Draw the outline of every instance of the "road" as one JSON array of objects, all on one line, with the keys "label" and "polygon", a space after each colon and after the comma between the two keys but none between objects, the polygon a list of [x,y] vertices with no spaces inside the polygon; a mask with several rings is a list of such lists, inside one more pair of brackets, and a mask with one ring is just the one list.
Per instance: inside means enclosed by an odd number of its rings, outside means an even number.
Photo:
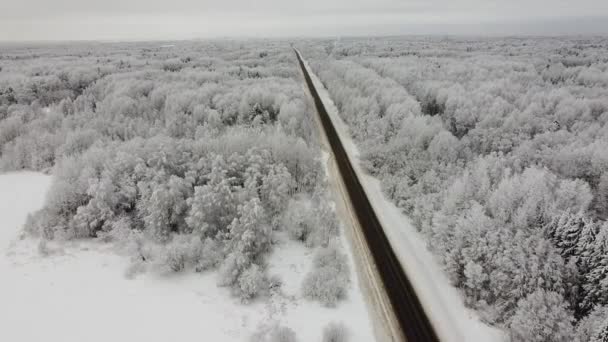
[{"label": "road", "polygon": [[376,214],[371,205],[331,120],[315,87],[300,55],[296,49],[296,54],[306,82],[312,96],[325,134],[331,148],[348,193],[348,196],[357,218],[381,279],[382,283],[400,327],[407,341],[412,342],[434,342],[439,340],[435,331],[423,307],[392,248]]}]

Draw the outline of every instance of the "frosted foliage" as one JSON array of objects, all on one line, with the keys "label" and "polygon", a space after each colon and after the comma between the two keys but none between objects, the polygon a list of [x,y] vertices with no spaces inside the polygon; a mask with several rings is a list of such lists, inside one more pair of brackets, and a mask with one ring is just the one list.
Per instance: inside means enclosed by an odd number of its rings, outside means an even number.
[{"label": "frosted foliage", "polygon": [[231,252],[224,262],[220,271],[221,279],[220,284],[227,286],[232,286],[235,291],[243,300],[247,300],[253,297],[261,290],[263,282],[263,274],[257,265],[253,263],[267,249],[270,242],[270,228],[265,221],[265,215],[263,209],[260,205],[259,200],[254,199],[239,207],[240,218],[234,220],[228,228],[230,238],[227,246]]},{"label": "frosted foliage", "polygon": [[[566,340],[570,334],[566,328],[576,321],[583,321],[595,307],[608,304],[605,231],[608,162],[606,125],[608,121],[608,85],[606,81],[608,44],[604,38],[509,38],[448,40],[433,38],[392,37],[373,40],[349,39],[336,41],[326,50],[311,42],[300,49],[329,92],[359,149],[363,167],[380,180],[386,195],[410,217],[442,264],[451,281],[465,295],[465,303],[478,311],[485,321],[522,332],[520,340]],[[518,303],[538,291],[550,294],[552,306],[570,308],[559,312],[552,325],[526,331],[524,318],[514,324]]]},{"label": "frosted foliage", "polygon": [[597,336],[598,332],[604,327],[608,318],[608,308],[604,306],[598,306],[592,310],[592,311],[577,324],[576,329],[576,341],[580,342],[593,341],[593,338]]},{"label": "frosted foliage", "polygon": [[297,341],[295,332],[291,329],[287,327],[276,327],[271,333],[270,342],[295,342]]},{"label": "frosted foliage", "polygon": [[282,223],[289,234],[291,238],[305,242],[307,241],[314,227],[314,219],[312,205],[308,199],[297,199],[289,202],[283,217]]},{"label": "frosted foliage", "polygon": [[597,330],[593,337],[591,341],[594,342],[607,342],[608,340],[608,318]]},{"label": "frosted foliage", "polygon": [[312,270],[306,276],[302,285],[302,291],[304,296],[309,299],[316,300],[329,307],[335,306],[338,301],[345,298],[347,286],[349,282],[350,273],[346,257],[338,248],[335,244],[330,244],[328,247],[322,248],[316,252]]},{"label": "frosted foliage", "polygon": [[[41,253],[48,254],[47,240],[98,239],[111,244],[130,255],[131,263],[126,272],[129,278],[146,271],[162,273],[218,271],[218,285],[226,286],[244,302],[267,293],[266,258],[274,243],[285,243],[275,237],[286,231],[310,247],[325,246],[338,234],[335,216],[328,201],[310,100],[303,90],[295,57],[288,43],[275,41],[255,42],[191,42],[179,43],[170,49],[159,48],[157,43],[106,44],[103,49],[88,43],[37,46],[32,51],[15,45],[2,50],[3,65],[0,74],[0,171],[27,169],[53,172],[53,181],[44,208],[28,217],[25,230],[42,238]],[[300,202],[313,203],[305,216],[297,214]],[[294,227],[303,227],[300,233],[294,234]]]},{"label": "frosted foliage", "polygon": [[238,285],[242,298],[247,299],[253,298],[257,294],[264,288],[265,283],[265,279],[264,275],[259,266],[252,264],[249,268],[245,270],[239,278]]},{"label": "frosted foliage", "polygon": [[288,205],[282,220],[282,224],[289,234],[291,238],[302,241],[309,247],[315,247],[319,246],[326,247],[334,237],[338,235],[338,225],[331,204],[327,198],[316,196],[312,198],[301,196],[296,200],[291,201]]},{"label": "frosted foliage", "polygon": [[258,199],[254,198],[243,205],[239,206],[238,211],[240,216],[232,222],[228,228],[229,231],[230,241],[233,246],[232,250],[240,254],[244,257],[252,258],[267,248],[270,242],[270,228],[266,222],[266,214]]},{"label": "frosted foliage", "polygon": [[279,325],[274,325],[270,327],[263,326],[259,327],[257,332],[254,333],[249,340],[251,342],[295,342],[299,341],[296,336],[296,333],[291,328]]},{"label": "frosted foliage", "polygon": [[322,342],[348,342],[348,330],[346,326],[342,323],[331,322],[324,327],[323,331]]},{"label": "frosted foliage", "polygon": [[518,302],[517,309],[510,325],[511,335],[511,339],[515,342],[562,342],[571,341],[573,337],[572,319],[569,312],[560,295],[552,292],[546,292],[542,290],[538,290]]},{"label": "frosted foliage", "polygon": [[190,202],[191,207],[188,215],[186,221],[189,227],[194,231],[200,232],[204,237],[213,237],[219,232],[225,231],[233,219],[236,214],[236,200],[230,187],[228,182],[222,179],[215,184],[212,183],[194,188],[194,195]]}]

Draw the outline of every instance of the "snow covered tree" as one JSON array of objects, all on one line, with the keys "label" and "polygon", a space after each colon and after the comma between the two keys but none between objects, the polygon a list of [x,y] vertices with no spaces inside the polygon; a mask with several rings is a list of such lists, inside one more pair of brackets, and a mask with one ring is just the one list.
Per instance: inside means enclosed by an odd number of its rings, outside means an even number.
[{"label": "snow covered tree", "polygon": [[598,304],[603,305],[608,304],[608,256],[604,255],[604,258],[597,258],[597,264],[592,264],[589,272],[585,276],[583,285],[584,297],[580,306],[586,311],[588,308]]},{"label": "snow covered tree", "polygon": [[249,339],[250,342],[297,342],[298,340],[295,333],[291,328],[283,326],[276,324],[269,327],[264,324],[257,328],[259,329]]},{"label": "snow covered tree", "polygon": [[204,237],[210,237],[215,238],[217,234],[227,234],[229,225],[236,216],[237,212],[238,199],[234,194],[230,181],[226,176],[226,172],[223,165],[223,159],[217,156],[212,170],[210,174],[208,184],[194,187],[194,196],[189,200],[190,210],[186,219],[187,224],[192,230],[200,233]]},{"label": "snow covered tree", "polygon": [[347,327],[342,323],[332,322],[328,324],[323,328],[323,332],[322,341],[325,342],[347,342],[349,336]]},{"label": "snow covered tree", "polygon": [[238,283],[238,287],[241,298],[245,300],[251,299],[264,289],[266,283],[266,279],[264,274],[258,265],[252,264],[239,276]]},{"label": "snow covered tree", "polygon": [[151,233],[153,237],[159,241],[168,241],[171,232],[186,232],[187,227],[185,222],[185,218],[188,207],[187,200],[192,195],[192,185],[190,180],[178,177],[172,175],[166,184],[161,184],[157,185],[153,183],[148,184],[149,197],[143,199],[138,205],[143,216],[143,220],[147,230]]},{"label": "snow covered tree", "polygon": [[23,128],[23,119],[19,116],[12,116],[0,121],[0,152],[4,148],[5,144],[9,143],[19,136],[22,132]]},{"label": "snow covered tree", "polygon": [[237,253],[248,261],[251,261],[268,248],[270,241],[270,228],[267,222],[267,217],[259,199],[254,198],[239,206],[238,210],[239,216],[232,222],[228,228],[229,232],[229,249]]},{"label": "snow covered tree", "polygon": [[312,204],[310,198],[302,196],[300,198],[292,199],[288,202],[287,207],[283,214],[282,222],[282,226],[288,233],[292,239],[298,240],[304,242],[308,240],[309,236],[314,228],[314,212],[312,208]]},{"label": "snow covered tree", "polygon": [[179,272],[193,265],[197,265],[202,254],[201,250],[203,246],[198,235],[194,234],[175,234],[170,242],[163,246],[158,257],[157,266],[172,272]]},{"label": "snow covered tree", "polygon": [[579,256],[580,246],[579,241],[584,231],[588,230],[585,226],[594,224],[590,220],[586,218],[583,212],[572,214],[569,212],[565,212],[553,219],[553,222],[548,225],[548,230],[547,234],[552,238],[556,246],[560,251],[561,255],[567,260],[574,256]]},{"label": "snow covered tree", "polygon": [[600,327],[591,341],[592,342],[608,342],[608,318]]},{"label": "snow covered tree", "polygon": [[320,301],[324,305],[330,307],[335,306],[337,302],[346,297],[346,286],[348,285],[350,275],[347,262],[346,255],[339,251],[337,246],[332,244],[327,247],[318,249],[314,259],[313,268],[306,276],[303,282],[302,287],[303,295],[307,298]]},{"label": "snow covered tree", "polygon": [[591,341],[596,334],[602,327],[608,317],[608,307],[604,306],[596,306],[589,314],[581,319],[578,323],[576,327],[576,342],[586,342]]},{"label": "snow covered tree", "polygon": [[591,340],[591,342],[608,342],[608,317],[599,327]]},{"label": "snow covered tree", "polygon": [[600,217],[608,218],[608,171],[603,173],[600,179],[599,183],[597,187],[595,201],[595,208],[598,213]]},{"label": "snow covered tree", "polygon": [[204,239],[200,248],[200,253],[197,258],[198,260],[195,266],[195,270],[198,272],[201,272],[217,266],[224,260],[224,254],[220,242],[210,238]]},{"label": "snow covered tree", "polygon": [[485,273],[482,266],[472,261],[469,261],[464,268],[465,286],[469,295],[468,297],[475,301],[479,300],[486,297],[487,287],[488,286],[487,282],[489,277],[487,273]]},{"label": "snow covered tree", "polygon": [[574,338],[572,323],[574,320],[571,313],[564,302],[563,297],[556,293],[542,290],[537,290],[518,302],[517,309],[509,325],[512,342],[566,342],[570,341]]},{"label": "snow covered tree", "polygon": [[[283,219],[295,213],[285,214],[296,195],[309,200],[314,191],[324,198],[326,190],[322,183],[321,161],[308,100],[297,77],[297,64],[284,44],[269,44],[263,55],[244,53],[230,44],[218,44],[208,50],[218,56],[202,56],[200,46],[183,45],[182,58],[161,53],[151,53],[147,49],[125,52],[126,47],[108,46],[101,59],[93,50],[84,55],[78,49],[68,57],[54,53],[31,56],[31,63],[16,63],[20,59],[3,58],[9,64],[0,77],[0,168],[48,170],[53,167],[54,181],[44,208],[27,219],[26,230],[47,239],[96,238],[115,245],[132,256],[133,264],[127,273],[131,276],[144,270],[168,272],[219,270],[220,283],[230,287],[245,301],[266,289],[265,255],[271,247],[273,230],[288,229]],[[329,204],[323,201],[312,206],[299,223],[305,222],[300,238],[314,246],[327,244],[337,233],[337,224]]]},{"label": "snow covered tree", "polygon": [[297,342],[296,334],[295,333],[292,329],[287,327],[279,326],[280,327],[275,327],[271,332],[270,337],[270,341],[268,342]]},{"label": "snow covered tree", "polygon": [[272,217],[276,217],[281,212],[285,209],[288,202],[292,179],[290,174],[286,167],[281,164],[278,165],[274,164],[269,166],[267,174],[262,177],[260,189],[260,196],[262,203]]},{"label": "snow covered tree", "polygon": [[314,225],[306,240],[306,244],[311,247],[318,246],[327,247],[331,242],[334,237],[338,236],[339,232],[339,227],[333,207],[333,205],[324,194],[316,194],[313,198],[313,211],[311,212],[314,220],[312,224]]},{"label": "snow covered tree", "polygon": [[225,286],[232,286],[233,290],[245,301],[254,296],[261,288],[264,278],[259,266],[255,264],[262,253],[266,251],[270,243],[270,239],[271,229],[267,222],[267,218],[258,198],[253,198],[238,208],[239,216],[235,218],[228,228],[229,232],[226,242],[226,248],[228,255],[220,270],[221,275],[221,279],[220,283]]}]

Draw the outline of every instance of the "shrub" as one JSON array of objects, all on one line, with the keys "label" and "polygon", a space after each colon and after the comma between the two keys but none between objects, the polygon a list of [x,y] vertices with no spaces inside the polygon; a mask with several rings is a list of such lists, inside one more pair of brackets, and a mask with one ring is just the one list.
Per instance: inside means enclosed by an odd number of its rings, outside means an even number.
[{"label": "shrub", "polygon": [[270,336],[270,341],[268,342],[295,342],[297,341],[295,332],[290,328],[288,327],[281,326],[277,326],[271,331]]},{"label": "shrub", "polygon": [[41,238],[39,242],[37,247],[39,255],[43,256],[47,256],[51,254],[51,252],[48,246],[48,240]]},{"label": "shrub", "polygon": [[221,245],[216,241],[210,238],[206,238],[203,242],[200,251],[200,255],[198,256],[198,260],[195,266],[196,271],[199,272],[205,271],[205,270],[216,267],[222,261],[224,257],[221,249]]},{"label": "shrub", "polygon": [[295,332],[291,328],[282,326],[276,324],[271,326],[263,325],[259,326],[256,332],[249,338],[250,342],[296,342],[297,340]]},{"label": "shrub", "polygon": [[311,220],[313,216],[311,209],[310,202],[306,199],[300,199],[296,200],[291,200],[288,205],[286,210],[284,213],[282,221],[283,226],[291,238],[297,240],[304,242],[307,240],[310,233],[313,228]]},{"label": "shrub", "polygon": [[266,284],[267,284],[265,276],[263,272],[258,265],[253,264],[241,274],[238,279],[238,287],[241,299],[246,301],[256,296],[259,292],[263,290]]},{"label": "shrub", "polygon": [[168,60],[163,63],[162,68],[164,71],[171,72],[175,72],[179,71],[184,67],[184,63],[181,60],[177,59],[170,59],[172,60]]},{"label": "shrub", "polygon": [[176,234],[171,241],[161,248],[158,264],[161,268],[174,272],[179,272],[183,270],[188,266],[194,266],[198,264],[201,255],[202,244],[199,237],[194,234]]},{"label": "shrub", "polygon": [[344,342],[348,341],[348,331],[346,326],[342,323],[331,322],[324,327],[323,332],[322,342]]},{"label": "shrub", "polygon": [[312,300],[316,300],[329,307],[335,306],[338,301],[346,297],[346,289],[349,282],[349,273],[346,256],[334,245],[329,246],[318,250],[313,263],[313,270],[308,273],[303,282],[302,286],[302,290],[304,297]]},{"label": "shrub", "polygon": [[320,246],[323,247],[327,247],[332,239],[337,236],[339,232],[338,227],[338,223],[331,203],[325,196],[320,196],[317,198],[313,198],[314,209],[313,212],[315,220],[314,222],[315,226],[311,231],[307,240],[306,241],[307,246],[312,247]]},{"label": "shrub", "polygon": [[330,202],[322,195],[317,195],[312,198],[301,196],[299,199],[290,201],[282,219],[282,223],[291,238],[304,242],[308,247],[327,246],[332,238],[338,235],[338,223]]},{"label": "shrub", "polygon": [[127,279],[132,279],[136,277],[137,275],[146,271],[146,263],[140,259],[138,260],[132,260],[132,261],[129,265],[125,271],[125,274],[124,274]]}]

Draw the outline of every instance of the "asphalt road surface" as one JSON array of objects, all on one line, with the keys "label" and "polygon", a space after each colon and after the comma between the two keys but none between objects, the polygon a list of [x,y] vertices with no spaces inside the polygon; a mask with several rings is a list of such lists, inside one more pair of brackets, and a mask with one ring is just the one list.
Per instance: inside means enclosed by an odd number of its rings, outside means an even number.
[{"label": "asphalt road surface", "polygon": [[305,78],[306,83],[311,93],[324,130],[336,160],[351,202],[376,265],[386,292],[390,300],[394,312],[404,335],[409,342],[424,342],[439,341],[436,333],[424,310],[422,305],[393,250],[375,213],[367,197],[327,112],[317,92],[300,56],[296,51],[297,57]]}]

